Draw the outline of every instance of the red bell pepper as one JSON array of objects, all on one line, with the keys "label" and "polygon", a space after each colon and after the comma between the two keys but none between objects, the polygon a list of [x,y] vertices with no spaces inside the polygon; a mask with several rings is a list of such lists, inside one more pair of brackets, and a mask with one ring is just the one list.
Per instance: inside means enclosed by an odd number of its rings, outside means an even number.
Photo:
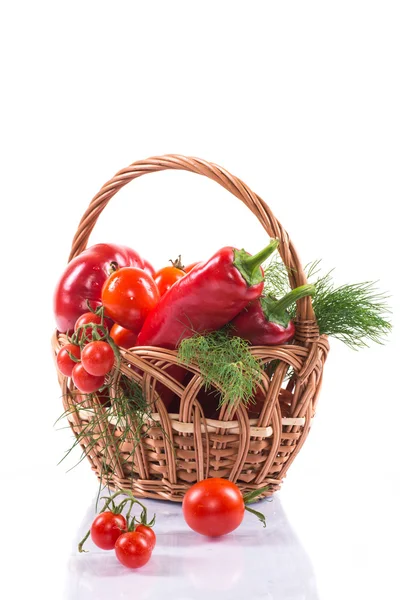
[{"label": "red bell pepper", "polygon": [[295,288],[280,300],[276,300],[271,296],[264,296],[249,303],[232,321],[234,335],[236,335],[248,341],[253,345],[280,345],[292,340],[295,334],[295,326],[286,309],[299,299],[309,295],[314,295],[315,291],[315,285],[306,284]]},{"label": "red bell pepper", "polygon": [[219,329],[234,318],[248,303],[261,295],[263,288],[263,272],[260,266],[278,246],[278,240],[271,240],[270,244],[258,254],[251,256],[245,251],[226,246],[218,251],[207,261],[198,265],[184,277],[177,281],[161,299],[159,303],[148,315],[138,336],[136,346],[154,346],[175,349],[182,340],[195,334]]},{"label": "red bell pepper", "polygon": [[143,269],[145,265],[143,260],[137,252],[125,246],[113,244],[97,244],[88,248],[70,261],[57,284],[54,295],[54,310],[57,329],[61,332],[66,332],[73,329],[76,321],[79,316],[88,310],[87,301],[89,301],[92,308],[98,307],[101,303],[101,293],[103,284],[110,274],[110,263],[115,263],[120,267],[132,266]]}]

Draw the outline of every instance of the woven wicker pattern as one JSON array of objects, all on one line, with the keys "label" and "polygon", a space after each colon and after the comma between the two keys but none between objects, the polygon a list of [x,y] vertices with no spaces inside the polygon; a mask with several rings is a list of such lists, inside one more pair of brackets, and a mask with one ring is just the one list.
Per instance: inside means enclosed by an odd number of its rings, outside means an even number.
[{"label": "woven wicker pattern", "polygon": [[[236,409],[225,406],[220,411],[217,420],[205,418],[202,406],[197,397],[204,384],[196,365],[186,367],[194,375],[185,387],[170,375],[168,368],[178,363],[177,352],[160,348],[139,347],[128,350],[120,349],[122,358],[119,372],[113,375],[116,382],[121,374],[138,381],[154,414],[149,428],[132,454],[133,443],[125,439],[116,457],[112,444],[105,445],[101,428],[108,427],[107,435],[116,437],[120,434],[113,420],[112,410],[104,408],[95,396],[85,404],[85,410],[71,411],[69,418],[72,430],[78,435],[93,469],[102,482],[111,487],[131,488],[137,496],[181,501],[185,492],[194,482],[212,476],[225,477],[235,482],[245,492],[269,485],[268,496],[277,490],[309,432],[322,380],[323,367],[329,348],[326,337],[319,335],[310,298],[298,300],[297,307],[295,344],[252,348],[251,352],[264,364],[279,359],[279,364],[270,378],[265,372],[260,385],[264,398],[263,407],[257,419],[250,419],[246,408],[241,405]],[[263,200],[238,179],[219,166],[199,159],[173,155],[169,155],[136,162],[122,170],[103,186],[91,202],[80,223],[72,245],[70,260],[85,249],[91,232],[100,213],[118,190],[135,178],[148,173],[169,169],[187,170],[211,178],[244,202],[259,220],[269,235],[280,240],[279,252],[291,275],[291,286],[296,287],[307,282],[297,254],[287,234]],[[58,374],[65,410],[70,410],[81,396],[70,379]],[[169,414],[155,389],[158,381],[179,396],[179,413]],[[81,434],[93,419],[99,422],[98,444],[89,443]],[[66,336],[55,331],[53,338],[54,355],[67,341]],[[284,381],[289,367],[294,372],[288,383]],[[104,462],[108,464],[108,471],[104,469]]]}]

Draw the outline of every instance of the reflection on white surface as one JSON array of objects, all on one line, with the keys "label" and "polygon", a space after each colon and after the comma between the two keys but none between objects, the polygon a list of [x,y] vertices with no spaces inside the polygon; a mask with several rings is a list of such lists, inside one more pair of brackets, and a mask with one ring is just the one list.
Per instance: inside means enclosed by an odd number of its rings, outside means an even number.
[{"label": "reflection on white surface", "polygon": [[260,502],[257,507],[267,516],[267,526],[265,530],[255,517],[247,513],[241,527],[224,538],[210,539],[199,535],[189,529],[182,517],[180,504],[146,500],[150,515],[155,511],[157,515],[156,527],[157,543],[151,559],[143,568],[132,571],[119,564],[113,552],[100,551],[88,539],[86,554],[79,554],[76,549],[77,544],[89,526],[94,514],[94,502],[83,519],[68,566],[66,581],[65,600],[114,599],[157,600],[170,597],[176,600],[211,600],[225,596],[231,599],[304,600],[318,600],[312,564],[292,529],[283,511],[278,493],[273,499]]}]

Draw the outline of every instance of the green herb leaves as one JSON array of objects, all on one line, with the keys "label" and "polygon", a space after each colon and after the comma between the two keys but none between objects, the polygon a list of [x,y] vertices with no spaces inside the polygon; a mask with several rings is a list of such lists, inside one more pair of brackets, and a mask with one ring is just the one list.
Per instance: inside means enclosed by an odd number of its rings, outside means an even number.
[{"label": "green herb leaves", "polygon": [[[316,261],[306,266],[305,270],[308,281],[314,284],[316,288],[312,303],[320,333],[337,338],[351,348],[356,349],[368,346],[368,342],[383,343],[386,336],[391,331],[391,324],[388,319],[390,312],[387,302],[388,296],[377,289],[377,282],[366,282],[342,285],[335,288],[332,276],[332,270],[324,275],[320,275],[320,261]],[[274,258],[265,268],[265,292],[279,296],[284,295],[290,290],[287,269],[280,259]],[[295,317],[296,306],[290,310],[290,317]]]},{"label": "green herb leaves", "polygon": [[197,364],[204,379],[206,389],[214,385],[221,389],[223,403],[235,404],[240,401],[247,405],[253,396],[255,386],[260,379],[262,368],[257,359],[250,353],[248,343],[238,337],[231,335],[228,326],[223,329],[203,335],[196,335],[181,342],[178,351],[179,360],[185,364],[193,363]]}]

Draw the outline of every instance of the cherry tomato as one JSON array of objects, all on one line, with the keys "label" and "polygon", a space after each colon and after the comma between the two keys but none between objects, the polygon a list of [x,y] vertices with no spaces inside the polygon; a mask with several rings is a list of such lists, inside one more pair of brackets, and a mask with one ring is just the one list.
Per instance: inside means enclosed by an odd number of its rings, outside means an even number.
[{"label": "cherry tomato", "polygon": [[133,267],[126,267],[117,270],[111,274],[104,284],[102,291],[102,302],[108,315],[120,325],[135,332],[139,332],[148,313],[155,307],[158,302],[160,297],[158,289],[153,279],[144,270]]},{"label": "cherry tomato", "polygon": [[128,349],[134,346],[136,342],[137,338],[137,333],[123,327],[116,323],[115,322],[110,331],[110,336],[118,346]]},{"label": "cherry tomato", "polygon": [[124,516],[120,514],[116,514],[110,511],[106,511],[96,516],[91,526],[90,532],[93,542],[99,547],[105,550],[110,550],[114,548],[117,540],[123,532],[127,531],[127,522]]},{"label": "cherry tomato", "polygon": [[177,268],[173,266],[166,266],[158,271],[155,275],[154,280],[156,282],[160,295],[163,296],[172,286],[175,282],[182,278],[186,273],[181,269]]},{"label": "cherry tomato", "polygon": [[118,560],[125,566],[131,568],[138,568],[146,564],[149,560],[152,552],[147,538],[142,534],[134,531],[124,533],[119,536],[115,544],[115,552]]},{"label": "cherry tomato", "polygon": [[139,533],[145,536],[147,539],[151,549],[152,552],[154,548],[156,543],[156,535],[152,527],[147,526],[143,524],[138,524],[135,528],[135,532]]},{"label": "cherry tomato", "polygon": [[83,366],[82,363],[76,363],[72,371],[72,379],[75,385],[81,392],[86,393],[91,393],[96,391],[104,385],[105,376],[95,376],[88,373]]},{"label": "cherry tomato", "polygon": [[110,371],[113,366],[115,357],[114,352],[110,345],[104,341],[93,341],[85,345],[82,351],[81,358],[82,364],[85,370],[90,374],[96,376],[104,376]]},{"label": "cherry tomato", "polygon": [[57,355],[57,364],[58,368],[62,374],[68,377],[71,377],[73,368],[77,363],[70,356],[71,353],[75,358],[79,359],[81,354],[79,346],[72,344],[67,344],[61,348]]},{"label": "cherry tomato", "polygon": [[[79,317],[76,322],[74,328],[75,333],[78,329],[78,328],[88,324],[93,323],[97,325],[101,325],[101,316],[92,312],[86,312]],[[85,341],[92,341],[92,327],[87,327],[84,331]],[[103,319],[103,326],[108,330],[112,327],[112,320],[105,317]],[[83,336],[83,329],[78,336],[80,341]],[[102,332],[99,329],[98,332],[101,335]]]},{"label": "cherry tomato", "polygon": [[244,517],[245,507],[244,501],[241,493],[239,489],[233,482],[220,478],[210,478],[201,481],[193,485],[186,493],[183,500],[182,509],[185,520],[191,529],[203,535],[214,537],[224,535],[236,529],[241,523]]}]

